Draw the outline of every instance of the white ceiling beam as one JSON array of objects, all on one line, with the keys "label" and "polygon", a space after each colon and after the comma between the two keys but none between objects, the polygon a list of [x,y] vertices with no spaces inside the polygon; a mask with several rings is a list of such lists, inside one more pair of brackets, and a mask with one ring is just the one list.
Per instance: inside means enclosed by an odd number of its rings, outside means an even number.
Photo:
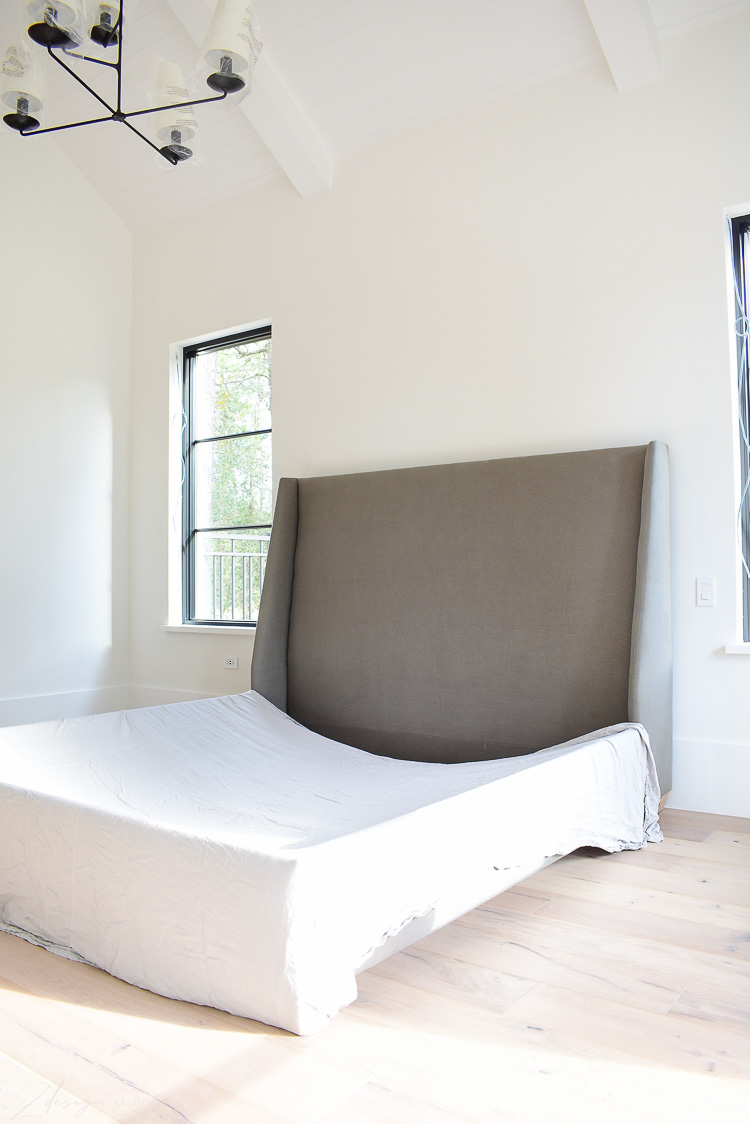
[{"label": "white ceiling beam", "polygon": [[660,36],[647,0],[584,0],[590,18],[618,91],[623,92],[654,82],[663,76]]},{"label": "white ceiling beam", "polygon": [[332,188],[332,160],[330,154],[302,109],[295,100],[271,63],[264,48],[254,70],[251,92],[241,103],[241,108],[256,132],[277,161],[301,196],[306,198]]},{"label": "white ceiling beam", "polygon": [[[297,103],[271,63],[265,45],[252,77],[251,93],[242,100],[240,107],[254,129],[301,196],[308,198],[332,187],[332,160],[330,154],[301,107]],[[167,0],[168,5],[197,46],[203,42],[214,3],[210,0]]]}]

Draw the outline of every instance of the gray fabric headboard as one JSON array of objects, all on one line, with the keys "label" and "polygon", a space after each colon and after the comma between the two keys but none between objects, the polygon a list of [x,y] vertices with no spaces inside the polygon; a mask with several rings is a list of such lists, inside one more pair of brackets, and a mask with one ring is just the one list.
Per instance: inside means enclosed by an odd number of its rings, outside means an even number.
[{"label": "gray fabric headboard", "polygon": [[393,757],[449,762],[525,754],[622,721],[640,721],[650,733],[663,793],[671,789],[671,639],[668,452],[664,444],[280,481],[252,665],[252,687],[304,725],[343,743]]}]

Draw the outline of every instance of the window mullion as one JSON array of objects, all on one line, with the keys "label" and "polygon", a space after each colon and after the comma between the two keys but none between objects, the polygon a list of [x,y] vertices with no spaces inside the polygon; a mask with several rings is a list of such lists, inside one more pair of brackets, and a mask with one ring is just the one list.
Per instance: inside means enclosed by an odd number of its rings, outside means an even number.
[{"label": "window mullion", "polygon": [[193,445],[232,440],[238,438],[256,436],[260,436],[272,433],[271,427],[263,429],[226,434],[217,435],[204,438],[194,438]]}]

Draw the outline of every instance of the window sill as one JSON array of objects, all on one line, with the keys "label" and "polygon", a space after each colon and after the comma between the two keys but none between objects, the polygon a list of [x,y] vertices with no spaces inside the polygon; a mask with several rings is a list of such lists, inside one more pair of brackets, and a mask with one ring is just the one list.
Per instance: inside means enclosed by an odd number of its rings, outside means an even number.
[{"label": "window sill", "polygon": [[750,656],[750,642],[745,642],[740,644],[736,644],[726,645],[724,650],[726,654],[737,655],[743,655]]},{"label": "window sill", "polygon": [[235,634],[254,635],[256,626],[252,624],[238,625],[180,624],[178,625],[161,625],[160,630],[164,632],[171,632],[187,634],[207,634],[218,635]]}]

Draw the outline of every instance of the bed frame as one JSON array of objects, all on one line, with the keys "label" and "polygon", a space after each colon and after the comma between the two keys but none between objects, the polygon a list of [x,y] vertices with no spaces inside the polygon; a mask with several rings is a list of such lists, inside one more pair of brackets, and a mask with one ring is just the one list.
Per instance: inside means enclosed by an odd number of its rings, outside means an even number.
[{"label": "bed frame", "polygon": [[474,761],[527,754],[620,722],[640,722],[649,734],[664,799],[671,787],[672,715],[668,448],[663,443],[640,446],[300,479],[283,479],[280,483],[252,663],[252,688],[306,727],[335,740],[384,756],[436,762]]},{"label": "bed frame", "polygon": [[254,692],[0,730],[0,928],[167,996],[220,1008],[301,1034],[315,1033],[357,996],[356,974],[504,891],[556,858],[586,844],[617,852],[658,840],[658,787],[640,722],[652,739],[663,792],[670,786],[671,701],[667,450],[652,446],[281,481],[253,661]]}]

